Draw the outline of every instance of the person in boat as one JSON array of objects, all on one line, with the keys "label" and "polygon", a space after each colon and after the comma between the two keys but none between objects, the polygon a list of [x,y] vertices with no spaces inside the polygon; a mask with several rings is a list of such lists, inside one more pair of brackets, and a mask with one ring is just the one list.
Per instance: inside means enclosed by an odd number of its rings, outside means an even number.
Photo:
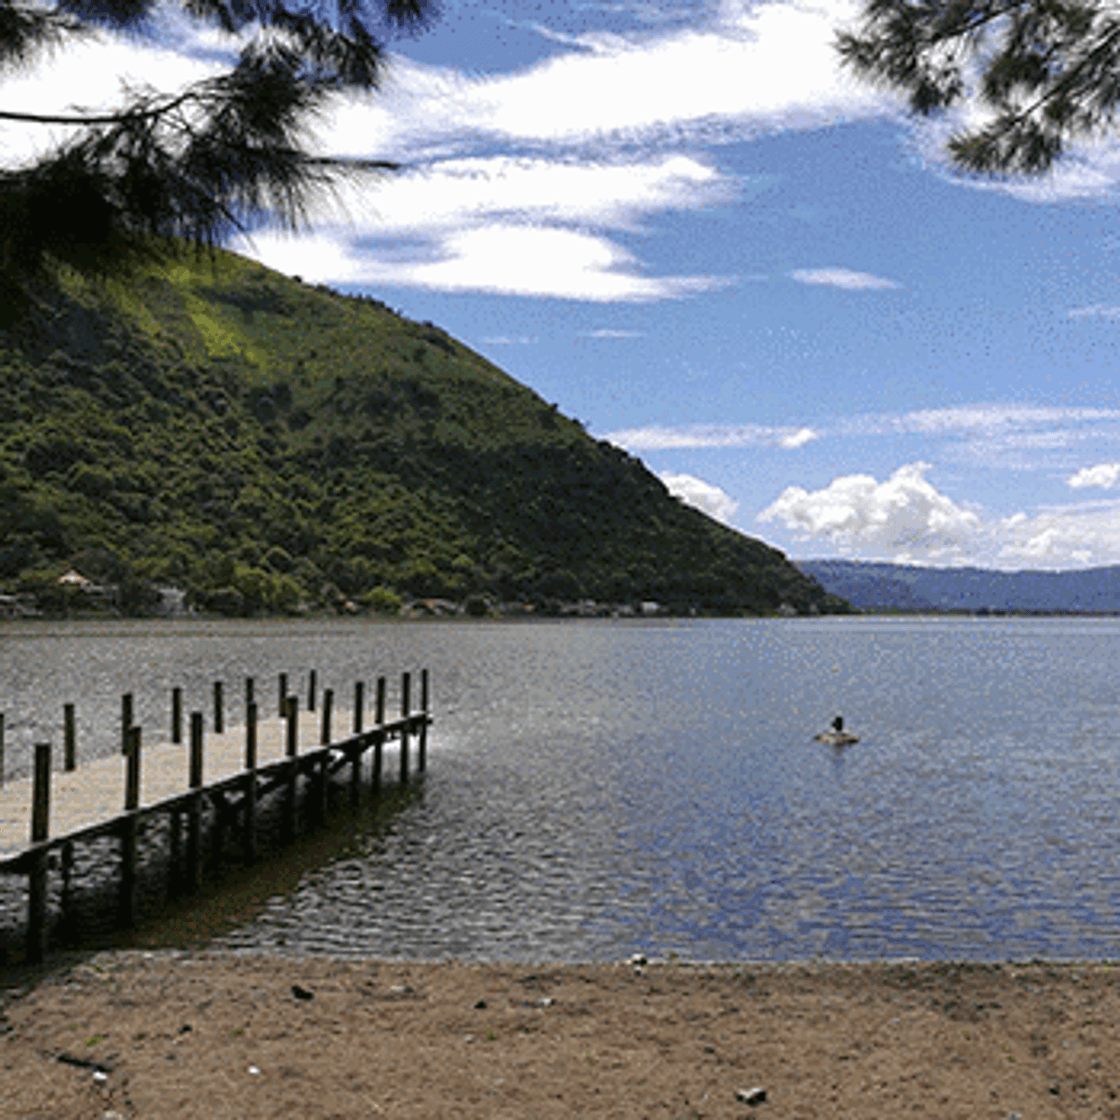
[{"label": "person in boat", "polygon": [[832,722],[831,726],[835,732],[839,733],[843,731],[843,716],[837,715]]}]

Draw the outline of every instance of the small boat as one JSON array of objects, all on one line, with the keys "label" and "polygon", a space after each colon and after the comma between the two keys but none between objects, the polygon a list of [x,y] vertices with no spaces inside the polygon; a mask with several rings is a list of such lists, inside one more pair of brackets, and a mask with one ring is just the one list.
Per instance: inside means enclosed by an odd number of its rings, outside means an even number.
[{"label": "small boat", "polygon": [[859,737],[852,732],[844,730],[843,716],[836,716],[832,722],[829,729],[820,733],[814,737],[816,741],[835,746],[843,746],[859,742]]}]

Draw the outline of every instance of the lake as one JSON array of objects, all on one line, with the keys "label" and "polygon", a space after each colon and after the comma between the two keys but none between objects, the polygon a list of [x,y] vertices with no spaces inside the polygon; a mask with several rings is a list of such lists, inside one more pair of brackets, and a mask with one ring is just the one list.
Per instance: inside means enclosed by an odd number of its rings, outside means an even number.
[{"label": "lake", "polygon": [[[120,692],[132,690],[147,742],[164,733],[171,685],[184,687],[187,707],[206,708],[212,680],[224,679],[233,721],[240,720],[240,679],[252,674],[265,701],[273,704],[275,673],[286,670],[296,685],[315,667],[321,684],[348,698],[354,680],[429,668],[434,722],[423,792],[382,832],[356,836],[348,854],[305,875],[254,919],[223,934],[222,945],[267,951],[490,960],[606,960],[674,952],[687,959],[1120,958],[1119,681],[1116,666],[1120,619],[829,618],[808,620],[675,620],[385,623],[362,621],[12,623],[0,628],[0,709],[6,713],[9,771],[26,772],[32,742],[60,738],[62,702],[77,702],[80,756],[117,751]],[[811,739],[839,712],[862,741],[844,750]]]}]

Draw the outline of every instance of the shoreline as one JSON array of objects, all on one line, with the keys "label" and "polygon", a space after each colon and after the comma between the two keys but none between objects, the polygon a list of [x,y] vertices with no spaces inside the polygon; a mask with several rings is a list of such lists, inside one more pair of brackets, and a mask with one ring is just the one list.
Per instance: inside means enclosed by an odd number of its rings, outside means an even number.
[{"label": "shoreline", "polygon": [[[101,1120],[110,1111],[122,1117],[374,1117],[492,1116],[497,1117],[895,1117],[908,1113],[1000,1120],[1078,1115],[1120,1116],[1120,966],[1104,961],[955,962],[915,960],[823,962],[491,963],[325,958],[198,950],[113,950],[55,957],[41,968],[4,971],[0,1022],[6,1029],[0,1094],[15,1115]],[[766,1097],[752,1105],[737,1096],[758,1088]]]}]

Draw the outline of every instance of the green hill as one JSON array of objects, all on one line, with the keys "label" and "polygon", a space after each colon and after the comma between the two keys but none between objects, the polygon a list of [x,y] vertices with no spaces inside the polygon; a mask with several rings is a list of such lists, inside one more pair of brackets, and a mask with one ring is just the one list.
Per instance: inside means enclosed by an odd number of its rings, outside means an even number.
[{"label": "green hill", "polygon": [[587,435],[579,424],[433,325],[407,321],[377,301],[313,288],[229,253],[146,266],[124,280],[90,280],[64,269],[34,283],[0,280],[0,591],[36,590],[49,602],[64,564],[96,580],[121,584],[125,607],[141,610],[150,584],[178,585],[204,606],[234,614],[295,607],[300,601],[394,604],[394,596],[550,604],[587,598],[617,604],[652,599],[681,612],[769,614],[786,602],[801,613],[845,608],[775,550],[727,529],[676,500],[637,459]]}]

